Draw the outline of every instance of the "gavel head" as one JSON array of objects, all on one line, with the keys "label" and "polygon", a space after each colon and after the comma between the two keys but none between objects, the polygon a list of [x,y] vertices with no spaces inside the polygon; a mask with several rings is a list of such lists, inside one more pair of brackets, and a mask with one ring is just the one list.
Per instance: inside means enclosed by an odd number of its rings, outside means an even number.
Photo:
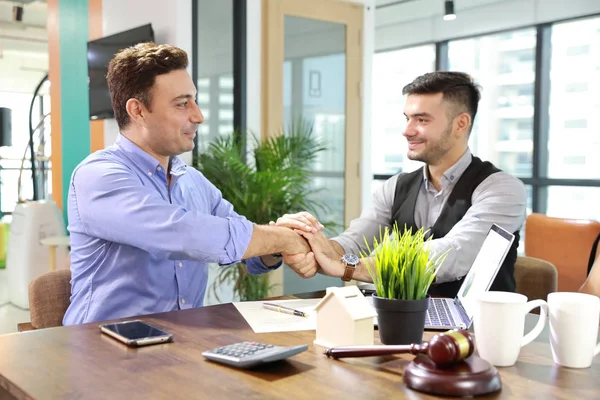
[{"label": "gavel head", "polygon": [[433,362],[440,366],[446,366],[458,363],[463,360],[472,355],[475,347],[474,338],[468,331],[455,329],[434,336],[428,343],[427,354]]}]

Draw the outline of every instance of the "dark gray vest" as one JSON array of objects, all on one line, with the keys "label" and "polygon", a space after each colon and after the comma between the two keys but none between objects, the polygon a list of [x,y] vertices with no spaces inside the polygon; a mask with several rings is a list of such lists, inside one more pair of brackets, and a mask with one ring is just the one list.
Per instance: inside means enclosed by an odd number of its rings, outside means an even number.
[{"label": "dark gray vest", "polygon": [[[453,226],[461,220],[471,206],[472,195],[477,186],[490,175],[500,171],[492,164],[488,162],[482,162],[478,157],[472,157],[472,161],[457,182],[441,212],[439,217],[431,228],[430,233],[434,239],[443,237],[451,230]],[[398,178],[396,186],[392,215],[392,221],[397,223],[401,231],[412,228],[413,233],[419,229],[414,222],[414,215],[416,202],[423,180],[423,169],[421,168],[416,171],[404,175]],[[515,239],[490,289],[490,290],[515,292],[514,264],[515,265],[520,237],[518,231],[514,233]],[[455,298],[464,279],[463,277],[457,281],[435,284],[430,287],[429,294],[433,296]]]}]

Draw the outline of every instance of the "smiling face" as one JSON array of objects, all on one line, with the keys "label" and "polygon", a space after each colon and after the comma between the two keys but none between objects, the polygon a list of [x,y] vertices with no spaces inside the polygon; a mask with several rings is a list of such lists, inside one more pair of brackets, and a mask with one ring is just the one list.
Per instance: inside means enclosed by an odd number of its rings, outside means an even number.
[{"label": "smiling face", "polygon": [[421,161],[429,165],[435,165],[446,162],[449,158],[455,161],[466,151],[470,118],[467,113],[456,113],[455,107],[451,102],[444,100],[442,92],[434,94],[411,94],[407,96],[404,112],[407,122],[404,134],[408,142],[408,158],[412,160]]},{"label": "smiling face", "polygon": [[190,76],[185,69],[180,69],[156,76],[155,82],[150,91],[151,102],[148,108],[142,102],[136,99],[130,99],[127,104],[128,113],[132,121],[132,126],[137,131],[133,140],[142,149],[161,161],[165,158],[178,155],[193,149],[197,126],[203,122],[204,118],[195,100],[196,94],[196,89]]}]

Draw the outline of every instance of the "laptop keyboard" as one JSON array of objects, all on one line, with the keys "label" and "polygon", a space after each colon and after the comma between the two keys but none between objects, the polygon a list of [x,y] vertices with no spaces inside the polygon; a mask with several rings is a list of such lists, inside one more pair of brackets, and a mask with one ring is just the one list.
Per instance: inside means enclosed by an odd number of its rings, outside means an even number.
[{"label": "laptop keyboard", "polygon": [[454,320],[447,303],[446,299],[440,298],[430,298],[430,300],[425,323],[426,326],[447,326],[449,327],[458,326]]}]

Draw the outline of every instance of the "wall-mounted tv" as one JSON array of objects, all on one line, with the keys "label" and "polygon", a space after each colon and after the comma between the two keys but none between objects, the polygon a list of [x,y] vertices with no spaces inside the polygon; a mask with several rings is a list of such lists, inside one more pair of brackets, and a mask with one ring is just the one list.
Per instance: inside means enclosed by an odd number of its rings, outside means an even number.
[{"label": "wall-mounted tv", "polygon": [[154,41],[154,33],[151,24],[148,24],[135,28],[88,42],[88,49],[87,53],[88,65],[90,119],[105,119],[114,117],[106,77],[109,62],[119,50],[140,43],[145,42]]}]

